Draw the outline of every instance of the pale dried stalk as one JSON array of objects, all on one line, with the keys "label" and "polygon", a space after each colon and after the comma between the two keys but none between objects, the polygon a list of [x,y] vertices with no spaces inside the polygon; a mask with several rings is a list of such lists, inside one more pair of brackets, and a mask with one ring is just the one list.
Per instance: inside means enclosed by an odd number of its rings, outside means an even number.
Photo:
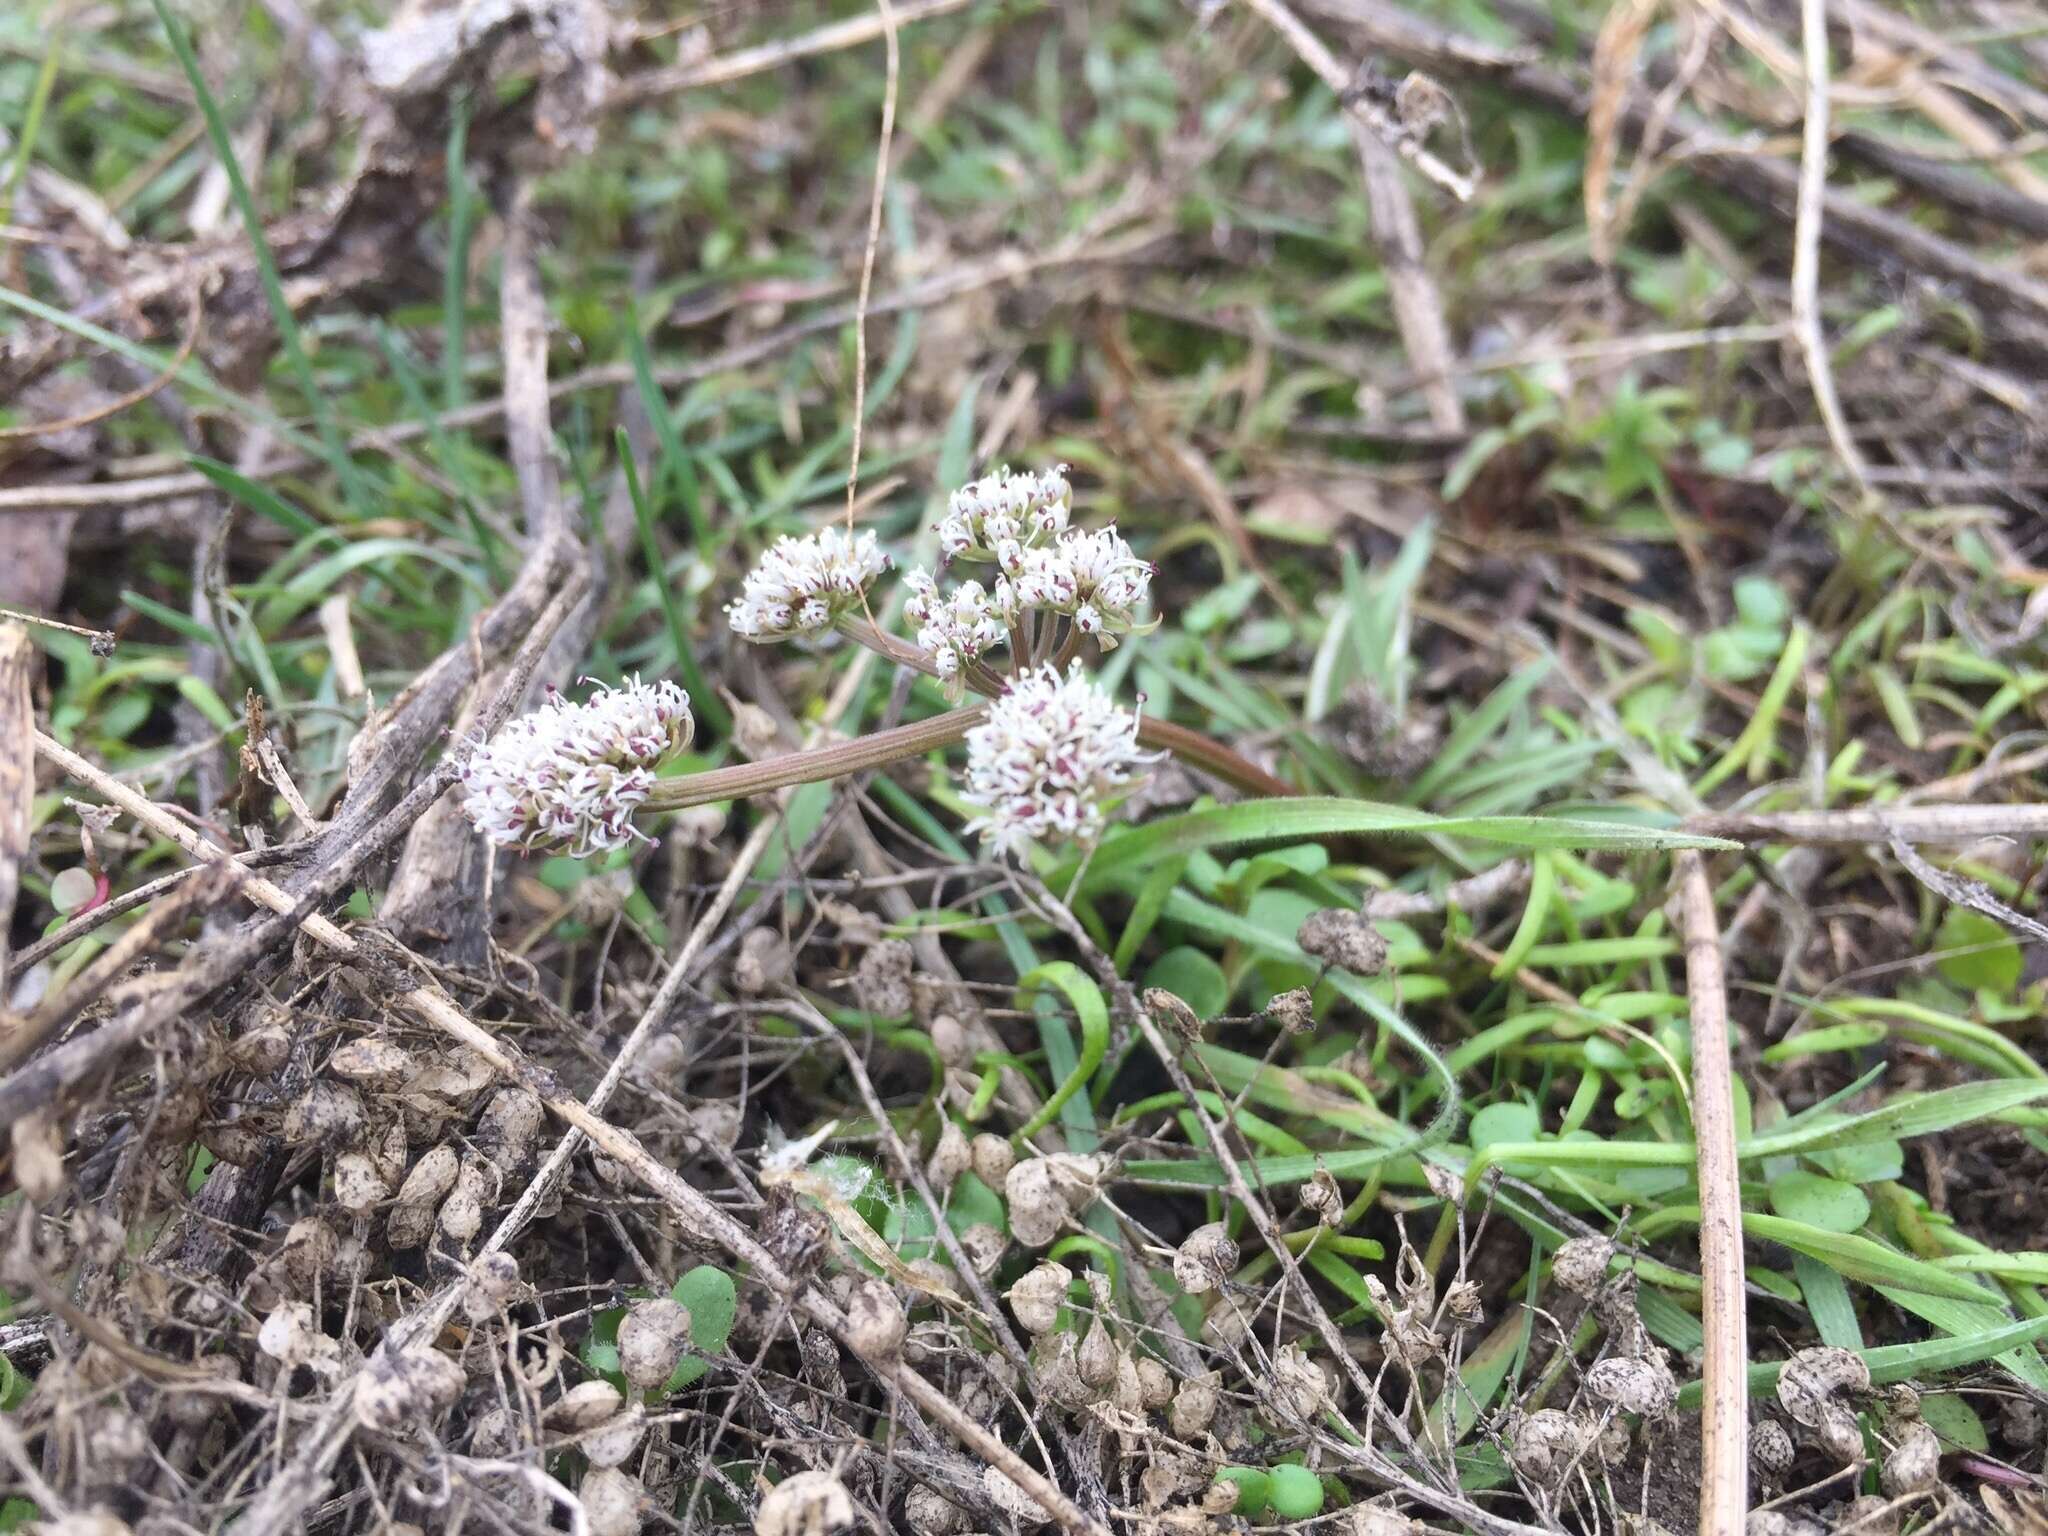
[{"label": "pale dried stalk", "polygon": [[31,828],[34,787],[33,749],[30,743],[34,724],[32,687],[34,650],[26,630],[17,623],[0,624],[0,1017],[7,1013],[9,958],[8,938]]},{"label": "pale dried stalk", "polygon": [[658,782],[642,804],[649,811],[701,805],[767,793],[787,786],[835,779],[873,769],[958,742],[987,716],[987,707],[978,705],[950,711],[926,720],[871,733],[848,741]]},{"label": "pale dried stalk", "polygon": [[1747,1362],[1743,1241],[1723,958],[1711,886],[1700,854],[1688,850],[1677,855],[1678,893],[1690,1008],[1694,1121],[1700,1218],[1699,1241],[1702,1280],[1703,1374],[1702,1432],[1703,1462],[1698,1530],[1705,1536],[1743,1530],[1746,1521],[1748,1462]]},{"label": "pale dried stalk", "polygon": [[1805,115],[1793,255],[1792,300],[1795,329],[1806,363],[1815,400],[1831,445],[1860,490],[1868,491],[1866,467],[1841,410],[1821,321],[1819,294],[1819,260],[1824,218],[1829,144],[1829,56],[1826,23],[1826,0],[1800,0],[1805,73]]},{"label": "pale dried stalk", "polygon": [[[395,995],[395,1004],[490,1064],[500,1075],[533,1091],[549,1109],[659,1197],[696,1240],[715,1243],[859,1356],[844,1313],[821,1290],[799,1286],[743,1225],[646,1150],[631,1133],[611,1124],[558,1086],[550,1073],[530,1062],[498,1036],[474,1022],[431,981]],[[1003,1471],[1070,1533],[1109,1536],[1107,1529],[1081,1511],[1059,1488],[927,1379],[898,1360],[862,1357],[873,1372],[969,1448]],[[275,912],[290,913],[297,903],[286,890],[237,866],[229,855],[162,808],[39,731],[34,739],[39,755],[190,854],[233,870],[241,894]],[[250,1530],[269,1530],[288,1504],[297,1509],[296,1481],[279,1478],[269,1485],[244,1517]],[[366,958],[366,948],[326,917],[308,916],[303,930],[327,950],[346,959]]]},{"label": "pale dried stalk", "polygon": [[1887,844],[1894,835],[1909,844],[1964,843],[1982,838],[2001,837],[2025,839],[2048,836],[2048,803],[1997,805],[1906,805],[1760,815],[1706,814],[1687,818],[1681,825],[1685,832],[1759,844]]}]

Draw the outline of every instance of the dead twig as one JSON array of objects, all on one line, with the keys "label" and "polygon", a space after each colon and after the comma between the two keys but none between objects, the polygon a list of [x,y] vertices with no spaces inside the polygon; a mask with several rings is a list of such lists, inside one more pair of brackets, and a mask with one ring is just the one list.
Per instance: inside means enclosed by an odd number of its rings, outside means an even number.
[{"label": "dead twig", "polygon": [[1801,0],[1802,34],[1805,82],[1805,111],[1792,265],[1792,302],[1795,331],[1805,359],[1814,399],[1832,447],[1860,490],[1868,490],[1864,461],[1842,412],[1821,320],[1819,293],[1819,256],[1824,223],[1829,139],[1829,92],[1830,64],[1825,0]]},{"label": "dead twig", "polygon": [[0,1017],[6,1016],[10,973],[8,940],[29,840],[34,789],[34,748],[33,664],[37,654],[23,625],[0,622]]},{"label": "dead twig", "polygon": [[2030,839],[2048,836],[2048,804],[1978,805],[1915,805],[1894,807],[1885,806],[1772,814],[1709,813],[1688,817],[1681,825],[1685,832],[1756,844],[1815,844],[1828,845],[1889,844],[1894,838],[1915,845],[1965,843],[1991,837]]},{"label": "dead twig", "polygon": [[1724,965],[1712,890],[1701,855],[1687,850],[1678,855],[1676,869],[1691,1021],[1693,1114],[1697,1154],[1704,1345],[1702,1424],[1703,1465],[1698,1530],[1705,1536],[1742,1530],[1746,1521],[1748,1468],[1747,1350],[1741,1196],[1733,1115],[1733,1077],[1729,1047]]}]

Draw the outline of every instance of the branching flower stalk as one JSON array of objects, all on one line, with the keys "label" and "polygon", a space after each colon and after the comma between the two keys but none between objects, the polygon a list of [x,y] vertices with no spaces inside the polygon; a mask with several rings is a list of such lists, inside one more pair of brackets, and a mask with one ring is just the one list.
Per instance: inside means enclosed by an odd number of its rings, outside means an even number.
[{"label": "branching flower stalk", "polygon": [[[962,742],[969,748],[965,799],[978,813],[969,825],[993,852],[1019,856],[1041,839],[1092,846],[1106,826],[1106,809],[1165,754],[1253,795],[1289,795],[1293,788],[1201,733],[1122,709],[1085,678],[1079,665],[1091,642],[1102,651],[1140,630],[1153,571],[1112,528],[1071,528],[1071,492],[1063,467],[1031,475],[1000,471],[955,493],[937,532],[947,565],[905,573],[905,617],[917,628],[914,642],[888,634],[871,619],[867,590],[890,565],[872,533],[832,528],[772,545],[726,612],[735,635],[759,644],[837,633],[940,682],[956,703],[972,692],[992,701],[823,747],[671,779],[656,778],[659,762],[689,742],[688,698],[670,682],[600,691],[582,706],[554,698],[477,750],[462,770],[467,813],[494,842],[525,849],[564,843],[580,854],[617,847],[636,835],[635,815],[735,799],[867,771]],[[990,568],[991,583],[970,579],[940,587],[952,563]],[[1008,653],[1006,672],[990,662],[996,651]]]}]

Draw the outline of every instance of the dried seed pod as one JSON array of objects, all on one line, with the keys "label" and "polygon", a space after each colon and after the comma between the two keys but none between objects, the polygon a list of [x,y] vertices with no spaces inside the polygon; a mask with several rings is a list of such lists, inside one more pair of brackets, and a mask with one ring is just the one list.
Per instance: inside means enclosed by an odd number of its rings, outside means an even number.
[{"label": "dried seed pod", "polygon": [[911,1536],[958,1536],[967,1529],[969,1522],[966,1513],[934,1488],[924,1484],[913,1484],[905,1496],[903,1514],[904,1525]]},{"label": "dried seed pod", "polygon": [[1423,1529],[1408,1517],[1382,1504],[1368,1503],[1353,1507],[1348,1536],[1415,1536]]},{"label": "dried seed pod", "polygon": [[1899,1383],[1892,1386],[1886,1394],[1885,1407],[1888,1416],[1901,1428],[1906,1421],[1921,1418],[1920,1394],[1909,1384]]},{"label": "dried seed pod", "polygon": [[453,1405],[464,1387],[464,1373],[456,1362],[425,1346],[398,1351],[381,1349],[371,1356],[357,1382],[353,1406],[360,1424],[373,1431],[393,1432],[406,1423],[427,1421]]},{"label": "dried seed pod", "polygon": [[511,1456],[520,1450],[523,1442],[522,1427],[514,1413],[504,1407],[492,1406],[476,1416],[472,1423],[469,1444],[469,1455],[488,1459],[499,1459]]},{"label": "dried seed pod", "polygon": [[438,1209],[432,1205],[411,1206],[399,1204],[392,1209],[387,1219],[386,1238],[388,1246],[397,1252],[422,1247],[433,1230]]},{"label": "dried seed pod", "polygon": [[304,1302],[284,1302],[273,1309],[258,1329],[257,1346],[265,1354],[291,1367],[304,1363],[311,1355],[307,1340],[318,1335],[311,1306]]},{"label": "dried seed pod", "polygon": [[544,1412],[544,1420],[551,1427],[574,1433],[603,1423],[617,1413],[624,1403],[623,1395],[610,1383],[600,1379],[581,1383],[570,1389]]},{"label": "dried seed pod", "polygon": [[1098,1317],[1088,1329],[1077,1350],[1076,1364],[1083,1381],[1092,1388],[1100,1390],[1109,1388],[1114,1382],[1116,1366],[1116,1348],[1102,1322]]},{"label": "dried seed pod", "polygon": [[1619,1467],[1629,1458],[1632,1443],[1629,1420],[1617,1415],[1608,1417],[1599,1432],[1595,1448],[1602,1462],[1610,1467]]},{"label": "dried seed pod", "polygon": [[275,1253],[266,1261],[265,1270],[288,1292],[298,1295],[311,1295],[321,1277],[332,1270],[339,1249],[335,1231],[320,1217],[305,1217],[295,1222],[288,1228]]},{"label": "dried seed pod", "polygon": [[1424,1158],[1420,1163],[1425,1181],[1435,1197],[1461,1211],[1466,1203],[1466,1187],[1463,1177],[1456,1171]]},{"label": "dried seed pod", "polygon": [[1749,1445],[1753,1466],[1763,1482],[1775,1484],[1789,1471],[1795,1458],[1795,1449],[1789,1434],[1777,1419],[1759,1416],[1752,1420]]},{"label": "dried seed pod", "polygon": [[1827,1529],[1818,1522],[1798,1515],[1779,1510],[1755,1510],[1748,1515],[1745,1526],[1746,1536],[1827,1536]]},{"label": "dried seed pod", "polygon": [[480,1232],[483,1216],[483,1179],[472,1163],[465,1163],[459,1172],[455,1185],[441,1204],[437,1219],[440,1230],[455,1244],[465,1246]]},{"label": "dried seed pod", "polygon": [[220,1162],[239,1167],[250,1167],[265,1157],[275,1144],[275,1137],[247,1121],[234,1121],[227,1123],[204,1125],[197,1132],[198,1141]]},{"label": "dried seed pod", "polygon": [[464,1281],[463,1304],[465,1315],[474,1323],[498,1316],[526,1293],[517,1261],[510,1253],[500,1250],[485,1254],[470,1266]]},{"label": "dried seed pod", "polygon": [[1278,994],[1268,1003],[1264,1017],[1288,1034],[1301,1034],[1314,1030],[1315,1020],[1312,993],[1307,987],[1296,987]]},{"label": "dried seed pod", "polygon": [[1040,1335],[1034,1342],[1031,1355],[1039,1396],[1060,1407],[1082,1408],[1097,1400],[1099,1393],[1082,1378],[1078,1364],[1078,1343],[1072,1331],[1061,1331]]},{"label": "dried seed pod", "polygon": [[614,1467],[599,1467],[586,1474],[576,1492],[589,1536],[636,1536],[643,1526],[642,1512],[649,1504],[646,1488],[638,1479]]},{"label": "dried seed pod", "polygon": [[1617,1247],[1605,1237],[1580,1237],[1571,1239],[1560,1245],[1552,1258],[1552,1276],[1566,1291],[1583,1298],[1590,1298],[1600,1289]]},{"label": "dried seed pod", "polygon": [[545,1109],[539,1096],[525,1087],[510,1084],[493,1094],[480,1118],[475,1138],[479,1151],[502,1172],[508,1173],[526,1160],[544,1123]]},{"label": "dried seed pod", "polygon": [[374,1161],[366,1153],[348,1152],[340,1155],[335,1161],[333,1179],[336,1203],[352,1216],[364,1216],[389,1197],[389,1190]]},{"label": "dried seed pod", "polygon": [[1020,1525],[1035,1526],[1046,1524],[1051,1518],[1041,1506],[1006,1474],[994,1466],[984,1468],[982,1480],[984,1492],[991,1502],[1018,1521]]},{"label": "dried seed pod", "polygon": [[964,1069],[972,1063],[975,1053],[975,1048],[965,1026],[952,1014],[939,1014],[932,1018],[928,1031],[935,1051],[944,1065],[953,1069]]},{"label": "dried seed pod", "polygon": [[614,1417],[584,1434],[577,1443],[587,1460],[594,1466],[611,1467],[622,1465],[635,1451],[644,1435],[646,1417],[644,1408],[639,1403],[629,1403]]},{"label": "dried seed pod", "polygon": [[1142,998],[1143,1006],[1154,1019],[1169,1026],[1183,1039],[1190,1042],[1200,1040],[1203,1030],[1202,1021],[1188,1003],[1172,992],[1163,988],[1154,987],[1145,989]]},{"label": "dried seed pod", "polygon": [[1237,1243],[1230,1237],[1225,1223],[1218,1222],[1199,1227],[1183,1240],[1173,1259],[1173,1272],[1182,1289],[1190,1294],[1205,1294],[1223,1285],[1236,1271],[1240,1259]]},{"label": "dried seed pod", "polygon": [[947,1119],[927,1162],[926,1176],[935,1194],[942,1199],[951,1192],[955,1182],[971,1165],[971,1151],[967,1137],[955,1122]]},{"label": "dried seed pod", "polygon": [[788,941],[775,928],[754,928],[739,943],[739,953],[733,962],[733,986],[749,997],[760,997],[764,991],[776,991],[797,979],[797,958],[788,946]]},{"label": "dried seed pod", "polygon": [[1009,1240],[999,1227],[984,1223],[971,1226],[958,1237],[961,1248],[975,1272],[985,1278],[991,1276],[1000,1265],[1008,1247]]},{"label": "dried seed pod", "polygon": [[1136,1364],[1143,1406],[1149,1409],[1163,1408],[1172,1402],[1176,1394],[1172,1374],[1164,1363],[1155,1357],[1146,1355],[1137,1357]]},{"label": "dried seed pod", "polygon": [[442,1144],[430,1149],[417,1160],[401,1185],[396,1199],[399,1206],[437,1206],[453,1186],[460,1170],[460,1157],[452,1145]]},{"label": "dried seed pod", "polygon": [[644,1391],[656,1390],[670,1378],[690,1344],[691,1318],[687,1307],[667,1297],[634,1302],[619,1326],[617,1338],[620,1368],[630,1383]]},{"label": "dried seed pod", "polygon": [[1192,1440],[1207,1430],[1214,1421],[1220,1401],[1220,1372],[1211,1371],[1183,1381],[1173,1395],[1169,1411],[1169,1426],[1176,1439]]},{"label": "dried seed pod", "polygon": [[1065,1303],[1068,1288],[1074,1277],[1071,1270],[1058,1262],[1044,1261],[1013,1284],[1005,1295],[1019,1324],[1032,1334],[1046,1334],[1056,1326],[1059,1311]]},{"label": "dried seed pod", "polygon": [[1360,913],[1342,908],[1330,908],[1311,913],[1297,929],[1296,941],[1300,948],[1311,957],[1361,976],[1376,976],[1385,966],[1388,950],[1387,942]]},{"label": "dried seed pod", "polygon": [[1334,1228],[1342,1219],[1346,1203],[1335,1178],[1319,1161],[1313,1175],[1299,1187],[1298,1201],[1324,1228]]},{"label": "dried seed pod", "polygon": [[394,1043],[379,1039],[361,1038],[344,1043],[329,1056],[326,1066],[328,1071],[345,1080],[379,1086],[391,1084],[407,1078],[417,1067],[410,1053]]},{"label": "dried seed pod", "polygon": [[1008,1175],[1017,1162],[1014,1149],[1006,1138],[990,1133],[979,1133],[970,1142],[971,1168],[978,1178],[992,1189],[1003,1189]]},{"label": "dried seed pod", "polygon": [[1054,1241],[1065,1227],[1070,1215],[1067,1200],[1055,1186],[1050,1157],[1031,1157],[1014,1164],[1003,1183],[1012,1235],[1027,1248],[1042,1248]]},{"label": "dried seed pod", "polygon": [[54,1116],[46,1110],[38,1110],[18,1118],[9,1130],[15,1182],[32,1204],[40,1207],[56,1199],[66,1187],[62,1138]]},{"label": "dried seed pod", "polygon": [[853,979],[855,996],[863,1012],[882,1018],[903,1018],[911,1014],[913,1005],[911,978],[914,967],[914,950],[907,940],[885,939],[868,947],[857,964]]},{"label": "dried seed pod", "polygon": [[1561,1410],[1543,1408],[1521,1420],[1514,1430],[1509,1452],[1510,1461],[1518,1474],[1540,1487],[1557,1487],[1588,1446],[1587,1427]]},{"label": "dried seed pod", "polygon": [[1249,1333],[1249,1316],[1238,1306],[1234,1306],[1226,1295],[1220,1298],[1204,1317],[1200,1332],[1202,1341],[1214,1348],[1229,1352],[1241,1349]]},{"label": "dried seed pod", "polygon": [[893,1288],[879,1279],[864,1276],[855,1285],[846,1303],[848,1323],[847,1342],[863,1358],[874,1361],[886,1361],[896,1356],[901,1348],[907,1327],[905,1311]]},{"label": "dried seed pod", "polygon": [[282,1137],[288,1144],[299,1145],[317,1142],[329,1146],[348,1145],[361,1133],[365,1122],[365,1109],[360,1096],[352,1087],[322,1080],[311,1083],[286,1111],[282,1125]]},{"label": "dried seed pod", "polygon": [[270,1077],[281,1071],[289,1059],[291,1050],[291,1033],[284,1022],[273,1018],[244,1033],[229,1045],[228,1055],[235,1066],[254,1077]]},{"label": "dried seed pod", "polygon": [[1129,1350],[1120,1348],[1116,1353],[1115,1369],[1111,1389],[1111,1400],[1119,1412],[1132,1418],[1142,1415],[1146,1408],[1144,1383],[1138,1368],[1138,1363]]},{"label": "dried seed pod", "polygon": [[1640,1358],[1610,1358],[1597,1362],[1586,1373],[1586,1387],[1592,1396],[1623,1411],[1661,1422],[1671,1413],[1676,1401],[1677,1384],[1662,1350],[1654,1350]]},{"label": "dried seed pod", "polygon": [[744,1126],[744,1111],[739,1105],[729,1101],[716,1100],[692,1106],[688,1113],[690,1132],[689,1150],[700,1155],[721,1151],[730,1152],[737,1146]]},{"label": "dried seed pod", "polygon": [[756,1511],[754,1523],[755,1536],[830,1536],[853,1525],[857,1515],[850,1495],[836,1475],[828,1471],[806,1471],[793,1474],[766,1491]]},{"label": "dried seed pod", "polygon": [[1273,1358],[1271,1386],[1274,1396],[1296,1417],[1313,1422],[1329,1404],[1329,1385],[1321,1369],[1298,1343],[1290,1343],[1278,1349]]},{"label": "dried seed pod", "polygon": [[1934,1430],[1923,1421],[1915,1420],[1905,1431],[1897,1444],[1884,1459],[1880,1472],[1880,1483],[1885,1493],[1895,1498],[1927,1491],[1935,1486],[1939,1476],[1940,1442]]},{"label": "dried seed pod", "polygon": [[1869,1367],[1860,1356],[1844,1348],[1820,1346],[1798,1351],[1783,1367],[1777,1385],[1778,1400],[1792,1420],[1811,1429],[1820,1425],[1825,1409],[1846,1395],[1868,1392],[1870,1385]]},{"label": "dried seed pod", "polygon": [[1470,1280],[1457,1280],[1446,1289],[1444,1300],[1445,1315],[1459,1328],[1473,1328],[1484,1319],[1483,1296],[1479,1286]]}]

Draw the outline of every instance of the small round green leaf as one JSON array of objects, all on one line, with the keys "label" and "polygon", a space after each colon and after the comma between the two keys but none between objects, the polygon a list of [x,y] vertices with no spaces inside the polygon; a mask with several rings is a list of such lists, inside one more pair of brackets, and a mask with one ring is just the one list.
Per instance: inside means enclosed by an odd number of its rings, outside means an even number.
[{"label": "small round green leaf", "polygon": [[1518,1102],[1502,1102],[1485,1106],[1473,1115],[1469,1128],[1470,1145],[1476,1152],[1498,1143],[1536,1141],[1540,1130],[1540,1115],[1534,1107]]},{"label": "small round green leaf", "polygon": [[1961,987],[2007,993],[2017,986],[2022,975],[2023,961],[2018,943],[2004,926],[1985,915],[1955,906],[1947,912],[1934,938],[1939,970],[1946,979]]},{"label": "small round green leaf", "polygon": [[1770,1205],[1779,1216],[1831,1232],[1852,1233],[1860,1229],[1870,1217],[1870,1201],[1856,1185],[1805,1170],[1793,1170],[1771,1181],[1769,1188]]},{"label": "small round green leaf", "polygon": [[1270,1507],[1275,1516],[1288,1520],[1302,1520],[1312,1518],[1321,1513],[1325,1495],[1321,1480],[1306,1467],[1294,1464],[1280,1464],[1270,1468]]}]

